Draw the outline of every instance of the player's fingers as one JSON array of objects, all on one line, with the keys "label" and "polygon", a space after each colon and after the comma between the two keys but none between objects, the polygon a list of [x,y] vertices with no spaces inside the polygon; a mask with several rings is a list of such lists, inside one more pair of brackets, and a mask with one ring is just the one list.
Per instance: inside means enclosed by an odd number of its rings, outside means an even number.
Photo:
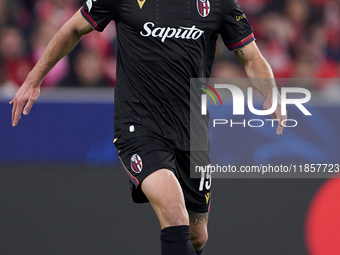
[{"label": "player's fingers", "polygon": [[14,98],[8,103],[11,105],[14,103]]},{"label": "player's fingers", "polygon": [[281,109],[279,106],[275,112],[276,117],[279,121],[278,120],[279,123],[277,124],[282,125],[281,122],[282,124],[281,119],[282,121]]},{"label": "player's fingers", "polygon": [[12,121],[12,126],[15,127],[18,123],[21,118],[21,112],[16,111],[14,114],[13,123]]},{"label": "player's fingers", "polygon": [[12,122],[12,126],[15,127],[18,123],[21,117],[21,114],[23,106],[26,103],[24,102],[18,102],[18,100],[15,104],[16,106],[14,112],[13,120]]},{"label": "player's fingers", "polygon": [[286,117],[286,115],[281,115],[281,117],[279,121],[280,122],[278,126],[276,134],[278,135],[282,135],[285,123]]},{"label": "player's fingers", "polygon": [[276,132],[277,135],[282,135],[284,127],[283,125],[278,125]]},{"label": "player's fingers", "polygon": [[283,127],[284,128],[282,124],[282,121],[281,108],[279,104],[275,112],[275,114],[278,120],[278,126],[276,132],[277,135],[281,135],[283,131]]},{"label": "player's fingers", "polygon": [[[281,116],[281,118],[280,122],[283,124],[285,124],[287,119],[287,112],[286,110],[286,114]],[[280,134],[281,135],[282,135],[284,127],[285,126],[281,125],[282,127]]]},{"label": "player's fingers", "polygon": [[12,123],[13,125],[15,110],[16,112],[16,105],[17,105],[15,101],[11,100],[13,101],[11,101],[13,105],[12,108]]},{"label": "player's fingers", "polygon": [[31,98],[30,98],[27,103],[25,107],[24,108],[23,113],[24,115],[28,115],[32,107],[36,100]]}]

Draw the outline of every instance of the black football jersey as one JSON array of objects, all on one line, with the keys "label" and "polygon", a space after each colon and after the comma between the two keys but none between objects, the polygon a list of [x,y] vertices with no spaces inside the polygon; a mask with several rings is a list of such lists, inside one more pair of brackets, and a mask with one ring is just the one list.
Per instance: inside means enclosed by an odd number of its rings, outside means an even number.
[{"label": "black football jersey", "polygon": [[[254,40],[253,31],[236,0],[88,0],[81,9],[82,14],[95,30],[102,31],[113,19],[116,25],[118,46],[117,61],[117,78],[115,88],[115,138],[123,132],[129,132],[130,125],[137,129],[144,129],[159,135],[171,143],[173,148],[183,150],[190,150],[190,78],[209,77],[214,59],[216,42],[219,33],[222,37],[225,44],[232,51],[243,47]],[[195,148],[199,150],[206,150],[209,146],[209,139],[200,139],[202,145]],[[209,134],[207,125],[201,128],[203,134]]]}]

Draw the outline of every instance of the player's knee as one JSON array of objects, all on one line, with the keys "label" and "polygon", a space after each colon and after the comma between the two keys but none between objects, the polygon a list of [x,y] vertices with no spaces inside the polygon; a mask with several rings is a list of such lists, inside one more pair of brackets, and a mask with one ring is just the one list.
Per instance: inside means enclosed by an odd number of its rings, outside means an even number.
[{"label": "player's knee", "polygon": [[190,240],[195,250],[198,251],[202,249],[205,245],[206,244],[208,239],[208,235],[207,231],[205,231],[198,234],[191,234],[191,236]]},{"label": "player's knee", "polygon": [[167,221],[166,224],[167,225],[171,226],[184,225],[189,225],[189,217],[187,212],[184,206],[179,203],[170,203],[165,206],[164,206],[162,211],[165,219]]}]

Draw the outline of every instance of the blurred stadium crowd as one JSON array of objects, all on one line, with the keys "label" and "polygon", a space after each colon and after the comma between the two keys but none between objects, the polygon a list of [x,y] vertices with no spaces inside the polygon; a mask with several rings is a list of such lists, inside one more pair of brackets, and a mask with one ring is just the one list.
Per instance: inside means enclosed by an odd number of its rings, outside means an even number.
[{"label": "blurred stadium crowd", "polygon": [[[254,29],[254,33],[259,47],[273,69],[276,78],[332,78],[340,76],[340,0],[239,0],[240,5]],[[16,88],[22,84],[28,73],[42,54],[49,41],[57,31],[79,8],[82,4],[83,0],[0,0],[0,86]],[[116,35],[113,21],[103,33],[94,32],[84,37],[80,44],[50,72],[41,86],[45,87],[114,87],[116,76],[115,70],[116,64]],[[245,77],[244,70],[219,39],[216,56],[212,77]],[[313,85],[315,90],[326,90],[328,86],[320,85]]]}]

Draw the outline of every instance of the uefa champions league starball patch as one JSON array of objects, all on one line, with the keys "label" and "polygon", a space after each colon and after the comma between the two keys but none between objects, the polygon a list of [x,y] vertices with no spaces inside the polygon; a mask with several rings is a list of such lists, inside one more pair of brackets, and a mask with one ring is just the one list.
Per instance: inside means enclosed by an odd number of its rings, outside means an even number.
[{"label": "uefa champions league starball patch", "polygon": [[207,17],[209,15],[210,11],[210,4],[209,0],[197,0],[197,9],[199,14],[203,17]]},{"label": "uefa champions league starball patch", "polygon": [[141,157],[137,154],[134,154],[131,158],[131,169],[136,173],[140,173],[142,170],[143,166]]}]

